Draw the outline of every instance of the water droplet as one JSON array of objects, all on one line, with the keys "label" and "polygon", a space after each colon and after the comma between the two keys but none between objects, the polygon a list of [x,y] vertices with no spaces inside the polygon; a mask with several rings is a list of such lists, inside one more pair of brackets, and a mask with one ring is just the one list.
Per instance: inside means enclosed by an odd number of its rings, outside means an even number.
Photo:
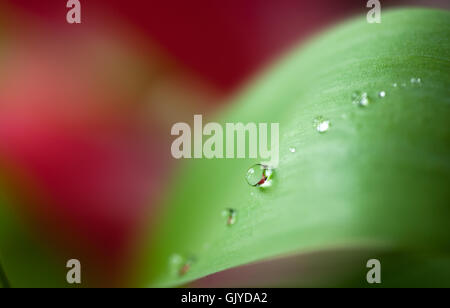
[{"label": "water droplet", "polygon": [[392,86],[394,87],[398,87],[398,84],[397,83],[393,83]]},{"label": "water droplet", "polygon": [[266,165],[262,164],[256,164],[251,167],[248,170],[246,175],[246,179],[249,185],[257,187],[265,187],[270,186],[271,179],[273,174],[273,170]]},{"label": "water droplet", "polygon": [[171,275],[176,276],[184,276],[190,269],[195,260],[193,257],[188,258],[186,259],[182,256],[178,254],[173,254],[170,258],[169,262],[170,267]]},{"label": "water droplet", "polygon": [[330,121],[321,116],[317,116],[313,121],[314,128],[320,133],[324,133],[324,132],[328,131],[328,130],[330,126]]},{"label": "water droplet", "polygon": [[380,91],[379,93],[379,97],[384,98],[386,96],[386,92],[384,91]]},{"label": "water droplet", "polygon": [[370,99],[367,93],[365,92],[354,92],[352,95],[352,101],[354,105],[365,107],[369,105],[370,103]]},{"label": "water droplet", "polygon": [[172,276],[175,276],[179,274],[179,271],[182,266],[184,262],[184,258],[181,255],[177,254],[172,254],[174,255],[170,256],[169,261],[170,271]]},{"label": "water droplet", "polygon": [[421,82],[421,78],[416,78],[414,77],[410,79],[410,82],[413,84],[420,84]]},{"label": "water droplet", "polygon": [[187,262],[180,268],[179,272],[179,276],[183,276],[189,271],[191,266],[191,262]]},{"label": "water droplet", "polygon": [[290,147],[289,150],[291,153],[295,153],[296,152],[296,148],[294,147]]},{"label": "water droplet", "polygon": [[231,208],[227,209],[222,212],[222,216],[224,216],[225,217],[227,221],[227,225],[230,226],[235,224],[236,222],[237,215],[237,211],[234,209]]}]

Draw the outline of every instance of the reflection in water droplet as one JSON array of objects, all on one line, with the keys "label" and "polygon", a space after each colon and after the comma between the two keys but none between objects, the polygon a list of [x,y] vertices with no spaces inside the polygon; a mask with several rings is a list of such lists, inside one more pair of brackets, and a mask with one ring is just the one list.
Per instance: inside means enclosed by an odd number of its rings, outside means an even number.
[{"label": "reflection in water droplet", "polygon": [[321,116],[317,116],[313,121],[313,125],[316,130],[320,133],[324,133],[324,132],[328,131],[328,130],[330,126],[330,121]]},{"label": "reflection in water droplet", "polygon": [[169,262],[170,268],[170,274],[173,276],[183,276],[189,271],[191,267],[194,262],[194,258],[190,257],[191,258],[186,259],[182,256],[178,254],[173,254],[170,258]]},{"label": "reflection in water droplet", "polygon": [[295,153],[296,152],[296,148],[292,147],[290,147],[289,150],[291,153]]},{"label": "reflection in water droplet", "polygon": [[237,215],[237,211],[233,209],[229,208],[230,209],[227,209],[222,212],[222,216],[224,216],[225,217],[227,221],[227,225],[230,226],[235,224],[236,222]]},{"label": "reflection in water droplet", "polygon": [[257,187],[266,187],[271,185],[271,179],[273,174],[273,170],[266,165],[260,164],[256,164],[251,167],[248,170],[246,175],[246,179],[249,185]]},{"label": "reflection in water droplet", "polygon": [[183,276],[188,273],[188,272],[191,268],[193,263],[195,262],[195,258],[193,257],[189,257],[184,263],[181,267],[178,273],[180,275],[178,276]]},{"label": "reflection in water droplet", "polygon": [[362,92],[362,93],[357,91],[352,94],[352,103],[358,106],[365,107],[369,105],[370,103],[370,99],[367,93],[366,92]]},{"label": "reflection in water droplet", "polygon": [[189,271],[191,266],[191,262],[187,262],[180,268],[179,272],[179,276],[183,276]]},{"label": "reflection in water droplet", "polygon": [[380,91],[379,93],[379,97],[384,98],[386,96],[386,92],[384,91]]}]

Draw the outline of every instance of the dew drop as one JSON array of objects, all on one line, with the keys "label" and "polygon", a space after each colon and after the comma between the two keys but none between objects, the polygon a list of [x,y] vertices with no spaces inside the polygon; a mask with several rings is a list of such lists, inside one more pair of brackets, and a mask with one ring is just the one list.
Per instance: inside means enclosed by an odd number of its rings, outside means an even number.
[{"label": "dew drop", "polygon": [[175,276],[179,274],[179,272],[185,261],[183,257],[181,255],[177,254],[174,254],[170,256],[169,261],[170,271],[172,276]]},{"label": "dew drop", "polygon": [[222,217],[223,215],[226,219],[228,227],[229,226],[234,225],[236,222],[237,215],[237,211],[235,209],[229,208],[222,212]]},{"label": "dew drop", "polygon": [[191,262],[187,262],[183,264],[179,271],[179,276],[183,276],[189,271],[191,266]]},{"label": "dew drop", "polygon": [[324,133],[324,132],[328,131],[328,130],[330,126],[331,125],[329,120],[321,116],[317,116],[313,121],[313,125],[316,130],[320,133]]},{"label": "dew drop", "polygon": [[193,257],[189,257],[182,265],[179,270],[178,273],[178,274],[180,277],[186,275],[189,271],[191,269],[192,265],[195,261],[195,258]]},{"label": "dew drop", "polygon": [[171,274],[174,276],[184,276],[190,269],[195,260],[193,257],[187,258],[187,259],[182,256],[178,254],[173,254],[170,258],[169,262]]},{"label": "dew drop", "polygon": [[354,92],[352,95],[352,103],[358,106],[365,107],[369,105],[370,103],[370,99],[367,93],[368,92]]},{"label": "dew drop", "polygon": [[384,91],[380,91],[379,93],[379,97],[382,98],[384,98],[386,96],[386,92]]},{"label": "dew drop", "polygon": [[296,152],[296,148],[294,147],[290,147],[289,150],[291,153],[295,153]]},{"label": "dew drop", "polygon": [[266,165],[262,164],[256,164],[254,165],[248,169],[246,176],[247,183],[252,186],[259,187],[265,187],[270,186],[273,173],[273,170]]},{"label": "dew drop", "polygon": [[420,84],[421,82],[421,78],[416,78],[414,77],[410,79],[411,84]]}]

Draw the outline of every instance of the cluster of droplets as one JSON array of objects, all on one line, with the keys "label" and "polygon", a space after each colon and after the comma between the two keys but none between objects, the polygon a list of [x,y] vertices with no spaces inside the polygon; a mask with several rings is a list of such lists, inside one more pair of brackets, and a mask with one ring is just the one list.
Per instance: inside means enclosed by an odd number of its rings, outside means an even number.
[{"label": "cluster of droplets", "polygon": [[[273,169],[264,164],[255,164],[248,169],[245,177],[248,184],[254,187],[260,187],[262,188],[271,186],[273,174]],[[173,275],[184,276],[190,269],[195,260],[194,258],[184,258],[177,254],[173,254],[170,259],[170,267]],[[352,93],[351,99],[353,104],[359,107],[367,107],[374,101],[367,92],[361,91],[356,91]],[[327,132],[331,125],[330,120],[322,116],[318,116],[313,119],[313,126],[316,131],[321,134]],[[230,208],[228,208],[222,211],[222,215],[226,221],[226,226],[231,226],[235,224],[237,220],[237,210]],[[420,85],[422,82],[421,78],[417,77],[412,77],[410,80],[410,84],[415,85]],[[395,88],[408,86],[406,82],[398,83],[396,82],[391,85]],[[384,89],[378,92],[378,98],[382,99],[386,97],[387,93]],[[289,147],[289,153],[296,153],[296,147]],[[343,115],[344,120],[348,115]]]},{"label": "cluster of droplets", "polygon": [[[410,84],[414,86],[415,85],[421,85],[422,83],[422,79],[419,77],[411,77],[409,81]],[[402,82],[399,84],[396,82],[391,85],[395,88],[398,88],[399,86],[404,88],[407,87],[407,82]]]},{"label": "cluster of droplets", "polygon": [[[354,91],[351,96],[351,100],[354,105],[360,107],[367,107],[375,101],[369,93],[365,91]],[[322,116],[318,116],[313,119],[313,126],[316,131],[320,133],[324,133],[328,131],[331,125],[330,120],[325,118]],[[422,83],[422,79],[419,77],[412,77],[409,82],[414,85],[419,85]],[[382,99],[387,96],[387,90],[380,90],[377,94],[377,98]],[[403,82],[399,85],[402,87],[406,87],[407,83]],[[398,83],[394,83],[391,85],[395,88],[399,87]],[[295,148],[288,149],[293,153],[295,152]],[[343,115],[344,120],[348,116]]]}]

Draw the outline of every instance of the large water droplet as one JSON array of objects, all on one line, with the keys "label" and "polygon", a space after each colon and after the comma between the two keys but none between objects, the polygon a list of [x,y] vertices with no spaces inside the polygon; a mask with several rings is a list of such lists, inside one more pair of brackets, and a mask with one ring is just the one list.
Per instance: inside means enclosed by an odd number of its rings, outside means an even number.
[{"label": "large water droplet", "polygon": [[222,217],[223,215],[226,219],[228,227],[229,226],[234,225],[236,222],[237,216],[237,212],[235,209],[229,208],[222,212]]},{"label": "large water droplet", "polygon": [[330,121],[321,116],[317,116],[313,121],[313,125],[316,130],[320,133],[324,133],[324,132],[328,131],[328,130],[330,126]]},{"label": "large water droplet", "polygon": [[362,93],[357,91],[352,94],[352,103],[358,106],[365,107],[369,105],[370,103],[370,99],[367,93],[368,92],[362,92]]},{"label": "large water droplet", "polygon": [[262,164],[256,164],[251,167],[248,170],[246,175],[246,179],[249,185],[259,187],[263,187],[270,186],[271,178],[273,174],[273,170],[266,165]]}]

